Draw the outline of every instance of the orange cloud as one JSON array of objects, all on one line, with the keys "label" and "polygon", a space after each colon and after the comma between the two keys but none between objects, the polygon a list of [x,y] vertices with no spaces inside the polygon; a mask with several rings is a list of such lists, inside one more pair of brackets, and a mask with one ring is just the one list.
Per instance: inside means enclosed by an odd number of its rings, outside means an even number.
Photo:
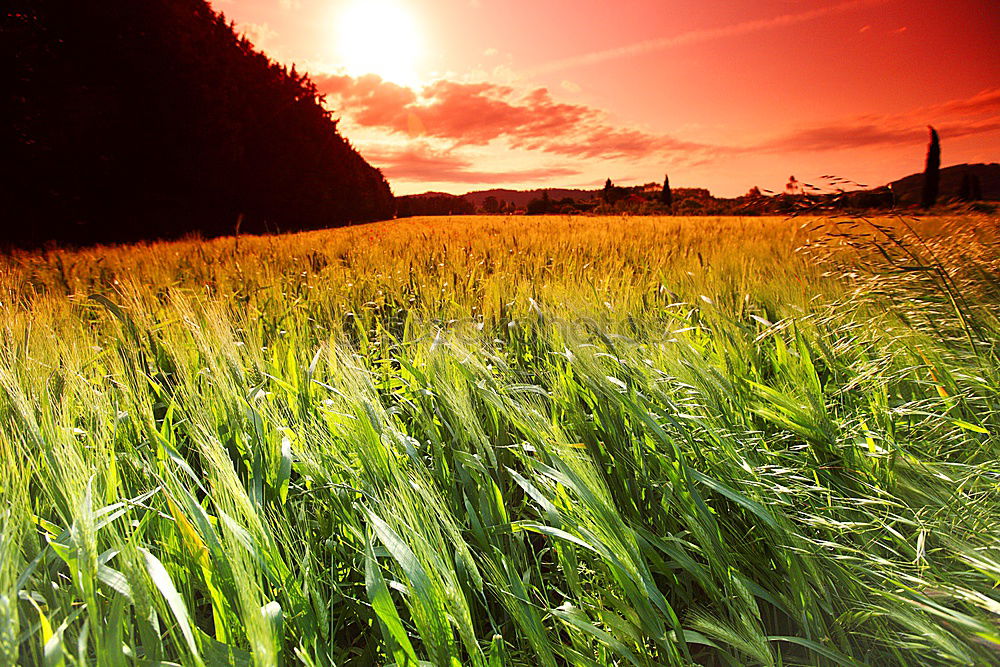
[{"label": "orange cloud", "polygon": [[468,83],[440,80],[423,89],[420,93],[382,80],[373,74],[357,78],[344,75],[314,76],[320,90],[330,96],[332,103],[356,124],[413,136],[419,132],[424,137],[448,141],[454,146],[484,146],[496,140],[504,140],[513,148],[544,152],[563,156],[587,158],[636,158],[664,152],[707,151],[710,147],[634,129],[616,127],[610,124],[601,110],[581,104],[562,103],[554,100],[547,88],[537,88],[526,93],[517,92],[512,87],[487,83]]}]

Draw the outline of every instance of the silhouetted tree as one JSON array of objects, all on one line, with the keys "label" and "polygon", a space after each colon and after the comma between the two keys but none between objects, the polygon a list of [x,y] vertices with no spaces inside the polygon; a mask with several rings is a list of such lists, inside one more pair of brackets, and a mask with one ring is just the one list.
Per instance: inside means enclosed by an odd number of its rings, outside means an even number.
[{"label": "silhouetted tree", "polygon": [[602,193],[602,197],[606,203],[611,203],[612,195],[614,188],[614,186],[610,178],[608,178],[605,183]]},{"label": "silhouetted tree", "polygon": [[929,126],[930,134],[930,139],[927,152],[921,203],[922,208],[928,209],[934,206],[937,200],[940,181],[940,146],[938,134],[934,128]]},{"label": "silhouetted tree", "polygon": [[555,211],[564,214],[572,214],[578,212],[575,200],[571,197],[564,197],[563,199],[559,200],[555,206]]},{"label": "silhouetted tree", "polygon": [[791,195],[800,194],[801,190],[800,183],[793,174],[789,179],[785,187],[785,193]]},{"label": "silhouetted tree", "polygon": [[483,206],[482,207],[484,212],[491,215],[496,214],[500,211],[500,205],[498,199],[494,196],[491,195],[486,197],[483,202]]},{"label": "silhouetted tree", "polygon": [[663,186],[660,198],[662,204],[668,209],[672,208],[673,200],[671,189],[670,190],[669,178],[667,174],[665,174]]},{"label": "silhouetted tree", "polygon": [[230,233],[241,215],[243,232],[315,228],[390,217],[395,203],[383,175],[366,163],[339,133],[314,84],[303,74],[269,60],[203,0],[103,0],[99,2],[67,2],[63,0],[11,0],[0,15],[0,122],[0,194],[7,217],[18,224],[0,232],[8,240],[126,241],[139,238],[172,237],[196,230],[207,235]]},{"label": "silhouetted tree", "polygon": [[526,208],[526,212],[530,215],[535,215],[546,214],[552,212],[552,204],[547,190],[543,190],[540,198],[536,198],[529,201]]}]

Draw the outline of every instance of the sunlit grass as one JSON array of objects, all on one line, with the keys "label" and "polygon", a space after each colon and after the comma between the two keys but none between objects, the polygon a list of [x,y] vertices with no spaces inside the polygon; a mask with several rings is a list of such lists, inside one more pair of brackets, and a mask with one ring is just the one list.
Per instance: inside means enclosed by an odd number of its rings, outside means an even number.
[{"label": "sunlit grass", "polygon": [[513,218],[410,219],[315,233],[12,255],[2,262],[0,280],[0,663],[53,664],[561,665],[990,664],[1000,659],[1000,384],[996,220],[971,218],[849,227],[779,219]]}]

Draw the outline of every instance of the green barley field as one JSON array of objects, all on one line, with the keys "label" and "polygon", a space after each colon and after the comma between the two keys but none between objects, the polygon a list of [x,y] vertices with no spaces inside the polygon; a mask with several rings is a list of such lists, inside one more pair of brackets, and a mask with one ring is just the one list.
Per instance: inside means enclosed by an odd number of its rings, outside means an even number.
[{"label": "green barley field", "polygon": [[1000,225],[993,217],[923,219],[637,218],[417,218],[304,234],[11,254],[0,263],[0,665],[532,665],[984,665],[1000,663]]}]

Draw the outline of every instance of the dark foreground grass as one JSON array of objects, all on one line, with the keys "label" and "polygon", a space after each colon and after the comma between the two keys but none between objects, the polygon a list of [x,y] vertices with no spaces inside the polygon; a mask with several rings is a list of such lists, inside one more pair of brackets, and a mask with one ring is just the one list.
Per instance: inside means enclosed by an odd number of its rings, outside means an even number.
[{"label": "dark foreground grass", "polygon": [[1000,386],[996,220],[982,219],[831,224],[808,235],[785,220],[494,219],[387,223],[318,234],[15,256],[3,266],[0,375],[0,664],[377,665],[840,665],[991,664],[1000,661]]}]

